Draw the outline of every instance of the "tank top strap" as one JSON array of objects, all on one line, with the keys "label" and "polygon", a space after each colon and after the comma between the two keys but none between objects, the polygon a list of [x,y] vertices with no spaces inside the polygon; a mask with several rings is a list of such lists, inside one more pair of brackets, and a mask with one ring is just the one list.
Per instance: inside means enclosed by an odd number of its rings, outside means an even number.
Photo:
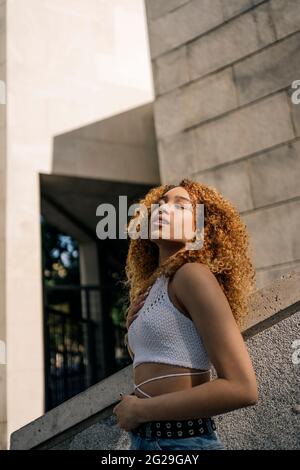
[{"label": "tank top strap", "polygon": [[145,384],[150,382],[156,380],[163,378],[171,377],[175,376],[192,375],[196,375],[200,374],[207,373],[207,370],[204,371],[192,372],[176,373],[168,374],[152,378],[146,380],[137,385],[134,386],[137,387],[138,387]]}]

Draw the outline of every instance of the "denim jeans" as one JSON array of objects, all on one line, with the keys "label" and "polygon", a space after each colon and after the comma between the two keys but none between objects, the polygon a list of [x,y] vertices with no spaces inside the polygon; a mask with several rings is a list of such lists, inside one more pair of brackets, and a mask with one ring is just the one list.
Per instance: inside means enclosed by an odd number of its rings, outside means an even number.
[{"label": "denim jeans", "polygon": [[145,437],[141,437],[133,431],[129,431],[131,443],[129,450],[161,450],[165,451],[178,450],[226,450],[216,431],[212,430],[209,434],[190,437],[182,438],[172,438],[146,437],[150,435],[150,423],[147,423],[146,428],[147,435]]}]

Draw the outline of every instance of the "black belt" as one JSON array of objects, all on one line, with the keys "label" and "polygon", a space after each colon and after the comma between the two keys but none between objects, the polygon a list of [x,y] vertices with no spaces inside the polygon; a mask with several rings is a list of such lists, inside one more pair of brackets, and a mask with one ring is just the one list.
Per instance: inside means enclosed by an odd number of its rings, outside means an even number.
[{"label": "black belt", "polygon": [[210,434],[217,429],[214,420],[211,418],[196,418],[194,419],[184,420],[154,421],[141,423],[137,428],[135,428],[132,432],[142,437],[174,438],[183,438]]}]

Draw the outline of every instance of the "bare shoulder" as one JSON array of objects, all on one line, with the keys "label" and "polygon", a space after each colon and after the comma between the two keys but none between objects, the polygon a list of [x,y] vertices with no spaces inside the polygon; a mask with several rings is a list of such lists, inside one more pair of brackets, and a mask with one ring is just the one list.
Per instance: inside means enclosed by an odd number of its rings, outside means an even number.
[{"label": "bare shoulder", "polygon": [[212,319],[212,308],[218,306],[215,311],[222,312],[226,311],[231,314],[228,301],[216,277],[206,264],[195,262],[190,263],[186,263],[177,270],[174,276],[174,286],[177,300],[189,312],[192,317],[196,314],[201,311],[201,316],[209,315]]},{"label": "bare shoulder", "polygon": [[197,262],[189,262],[191,263],[186,263],[179,268],[176,272],[174,276],[174,284],[176,288],[182,286],[186,287],[188,286],[193,286],[201,284],[206,283],[218,284],[217,279],[206,264],[201,263]]}]

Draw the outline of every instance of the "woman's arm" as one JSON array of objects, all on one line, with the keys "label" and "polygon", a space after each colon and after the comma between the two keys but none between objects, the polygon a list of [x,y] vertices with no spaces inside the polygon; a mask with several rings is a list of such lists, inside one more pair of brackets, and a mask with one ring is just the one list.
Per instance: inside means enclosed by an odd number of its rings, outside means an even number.
[{"label": "woman's arm", "polygon": [[189,419],[200,417],[209,417],[236,409],[257,404],[258,394],[256,378],[248,352],[242,336],[234,318],[228,301],[216,278],[206,265],[198,263],[187,263],[176,271],[173,282],[178,300],[186,307],[198,331],[202,338],[211,361],[216,369],[218,378],[191,388],[191,389],[167,393],[144,400],[139,400],[137,411],[139,415],[139,421]]}]

